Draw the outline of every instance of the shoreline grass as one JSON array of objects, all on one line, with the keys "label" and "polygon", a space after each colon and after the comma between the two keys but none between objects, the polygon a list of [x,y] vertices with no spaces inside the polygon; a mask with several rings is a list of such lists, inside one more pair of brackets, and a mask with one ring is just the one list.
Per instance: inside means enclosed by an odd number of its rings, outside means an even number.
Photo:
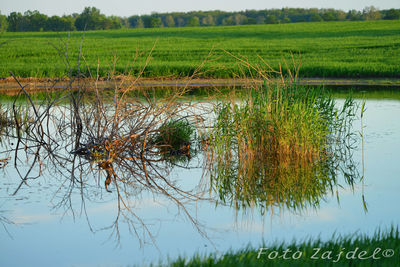
[{"label": "shoreline grass", "polygon": [[275,266],[381,266],[397,266],[400,261],[400,237],[398,227],[392,227],[383,231],[379,229],[371,236],[364,234],[344,235],[346,236],[333,235],[331,239],[327,241],[323,241],[318,238],[306,240],[299,242],[293,241],[289,243],[284,243],[262,244],[257,248],[249,246],[240,250],[235,251],[231,250],[219,256],[215,253],[207,255],[195,255],[190,258],[181,257],[168,263],[167,266],[175,267],[186,266]]}]

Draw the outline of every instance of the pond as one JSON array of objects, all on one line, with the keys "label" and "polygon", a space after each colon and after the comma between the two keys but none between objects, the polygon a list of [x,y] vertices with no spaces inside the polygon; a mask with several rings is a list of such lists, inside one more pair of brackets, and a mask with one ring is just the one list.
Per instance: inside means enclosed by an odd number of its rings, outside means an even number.
[{"label": "pond", "polygon": [[[179,256],[192,256],[196,253],[223,253],[231,249],[236,250],[251,245],[256,248],[264,241],[268,243],[316,238],[327,241],[334,234],[344,235],[362,233],[372,234],[377,230],[399,225],[400,217],[397,206],[400,201],[399,158],[397,154],[400,149],[400,106],[399,93],[392,93],[388,99],[383,91],[379,94],[366,92],[366,110],[363,118],[364,148],[359,137],[357,147],[351,152],[357,171],[365,178],[356,180],[350,185],[342,175],[338,177],[333,190],[318,197],[317,201],[302,208],[275,208],[260,212],[256,206],[238,210],[228,200],[225,206],[210,188],[210,179],[204,172],[203,153],[195,154],[189,162],[184,163],[184,168],[171,168],[166,173],[177,188],[199,194],[200,198],[184,198],[185,206],[179,206],[166,195],[133,187],[126,190],[127,201],[134,212],[134,218],[118,213],[118,207],[121,203],[115,194],[107,192],[101,179],[88,173],[84,173],[85,186],[72,186],[62,161],[46,168],[38,179],[29,179],[22,185],[18,172],[28,171],[29,165],[23,161],[30,162],[35,155],[27,154],[18,163],[19,168],[15,169],[13,159],[0,172],[0,222],[3,226],[0,232],[0,266],[112,266],[147,265],[151,263],[166,262]],[[361,132],[361,122],[358,118],[353,123],[354,132]],[[3,140],[2,149],[10,145],[9,140]],[[344,100],[338,96],[337,105],[342,105]],[[111,183],[110,191],[114,192],[118,189]],[[365,170],[361,169],[363,154]],[[361,103],[363,99],[357,98],[356,102]],[[119,215],[119,222],[114,223]],[[43,165],[47,164],[43,157]]]}]

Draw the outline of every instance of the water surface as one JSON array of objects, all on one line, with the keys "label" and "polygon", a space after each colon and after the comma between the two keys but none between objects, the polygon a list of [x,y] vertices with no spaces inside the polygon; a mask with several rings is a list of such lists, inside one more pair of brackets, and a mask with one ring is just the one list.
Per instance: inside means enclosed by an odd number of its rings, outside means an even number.
[{"label": "water surface", "polygon": [[[222,253],[230,249],[238,249],[250,244],[256,248],[263,242],[302,240],[311,237],[319,237],[323,240],[329,239],[333,234],[373,233],[378,227],[384,228],[400,224],[400,216],[397,205],[400,201],[400,182],[398,175],[400,168],[398,153],[400,149],[400,100],[367,98],[367,109],[364,117],[365,155],[365,173],[364,183],[356,182],[353,189],[341,179],[338,196],[331,194],[326,195],[318,207],[311,207],[305,210],[295,211],[284,209],[269,210],[265,215],[261,215],[256,208],[238,212],[232,207],[218,204],[214,201],[202,201],[187,203],[187,208],[200,224],[197,229],[184,213],[166,197],[144,191],[136,194],[132,197],[135,213],[146,225],[153,238],[149,237],[137,221],[137,235],[131,233],[127,223],[122,218],[119,223],[119,237],[112,226],[117,214],[117,200],[114,194],[107,193],[103,187],[103,183],[95,179],[87,185],[83,195],[79,190],[75,190],[65,199],[66,193],[70,187],[67,181],[57,172],[49,172],[37,179],[29,180],[18,192],[15,196],[12,195],[20,183],[20,179],[11,163],[0,171],[0,214],[4,228],[0,228],[0,266],[123,266],[136,264],[140,265],[175,258],[180,255],[187,256],[211,252]],[[181,188],[190,189],[198,187],[207,188],[210,182],[203,175],[200,157],[191,161],[191,169],[174,169],[170,176]],[[362,153],[360,144],[352,156],[362,174]],[[354,123],[355,132],[360,130],[360,120]],[[362,199],[363,193],[368,211],[365,210]],[[207,193],[204,197],[216,197]]]}]

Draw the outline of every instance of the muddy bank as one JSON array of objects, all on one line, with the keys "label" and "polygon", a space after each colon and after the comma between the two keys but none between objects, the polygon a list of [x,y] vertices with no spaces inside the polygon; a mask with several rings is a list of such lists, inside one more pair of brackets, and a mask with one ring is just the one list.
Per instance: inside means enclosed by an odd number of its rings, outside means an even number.
[{"label": "muddy bank", "polygon": [[[84,78],[72,80],[68,78],[17,78],[26,91],[31,92],[53,91],[67,88],[78,89],[76,88],[121,89],[140,89],[196,87],[194,88],[207,87],[241,87],[250,86],[256,84],[262,84],[264,80],[238,79],[184,79],[162,78],[155,79],[153,78],[138,78],[121,76],[111,80],[101,79]],[[372,88],[391,88],[393,89],[400,88],[400,79],[344,79],[338,78],[334,79],[314,78],[303,78],[297,82],[302,85],[351,88],[349,87]],[[0,94],[15,94],[20,90],[20,86],[16,80],[11,77],[0,79]]]}]

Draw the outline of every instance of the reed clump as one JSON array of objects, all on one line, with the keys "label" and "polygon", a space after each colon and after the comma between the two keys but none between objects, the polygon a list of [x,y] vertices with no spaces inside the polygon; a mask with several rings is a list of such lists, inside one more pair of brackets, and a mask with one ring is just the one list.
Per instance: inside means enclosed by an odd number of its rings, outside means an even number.
[{"label": "reed clump", "polygon": [[190,150],[190,146],[195,132],[195,126],[191,124],[188,120],[180,118],[181,119],[173,119],[166,121],[160,126],[159,131],[155,138],[153,142],[159,146],[162,152],[169,152],[170,154],[174,154],[183,153]]},{"label": "reed clump", "polygon": [[[248,89],[247,95],[243,101],[239,101],[233,97],[217,106],[215,111],[217,115],[215,126],[211,134],[211,154],[210,169],[213,186],[224,203],[228,202],[238,208],[258,205],[264,209],[272,206],[285,207],[292,209],[304,208],[309,205],[315,206],[334,185],[339,167],[352,143],[351,121],[355,118],[356,105],[351,97],[347,98],[341,108],[335,107],[335,101],[328,92],[322,89],[312,89],[298,85],[294,82],[286,82],[283,78],[282,82],[267,82],[261,87],[254,86]],[[348,182],[352,183],[355,173],[350,173]]]}]

